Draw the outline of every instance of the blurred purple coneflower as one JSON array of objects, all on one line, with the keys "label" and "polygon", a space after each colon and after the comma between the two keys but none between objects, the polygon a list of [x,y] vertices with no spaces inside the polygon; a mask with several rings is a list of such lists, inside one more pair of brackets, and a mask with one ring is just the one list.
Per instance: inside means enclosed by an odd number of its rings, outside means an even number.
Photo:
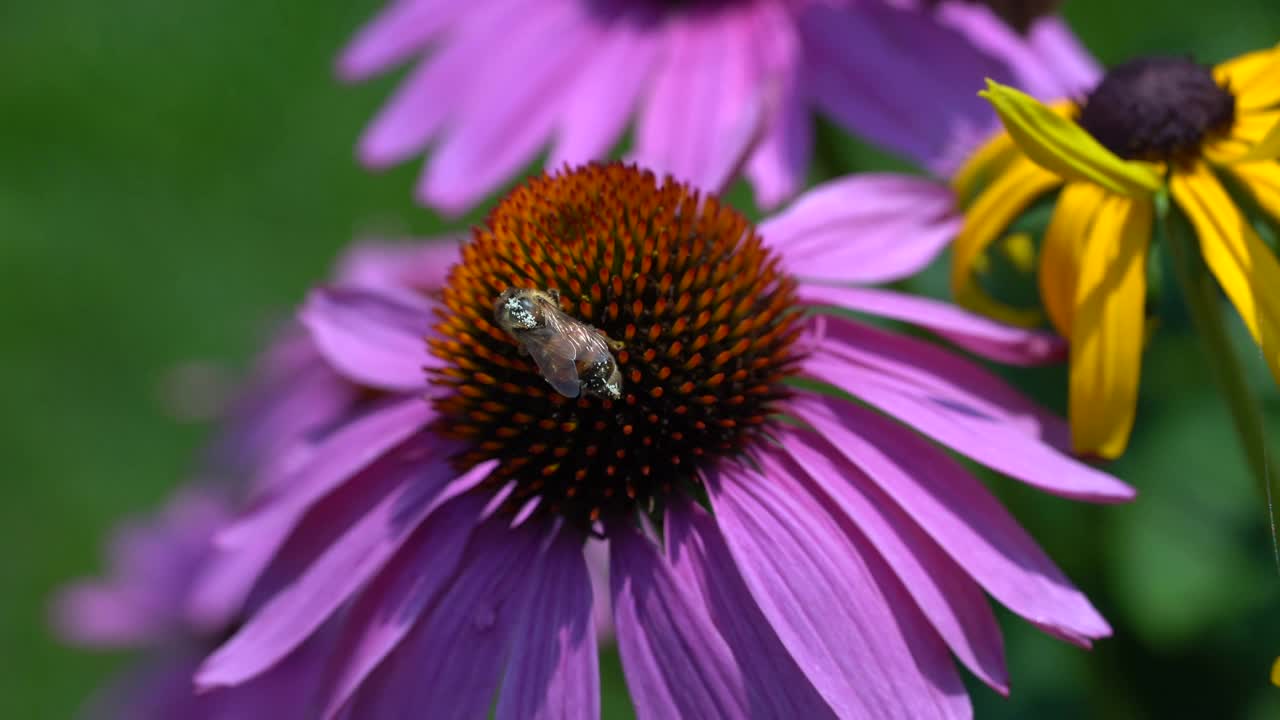
[{"label": "blurred purple coneflower", "polygon": [[[951,655],[999,692],[1008,692],[1001,634],[984,592],[1049,633],[1082,645],[1110,633],[1107,623],[975,477],[947,453],[948,449],[1047,492],[1091,502],[1127,501],[1132,488],[1061,453],[1066,427],[976,363],[932,343],[813,308],[826,305],[911,322],[988,358],[1031,363],[1059,358],[1063,347],[1049,335],[1004,326],[933,301],[867,288],[837,288],[797,283],[792,266],[846,261],[848,250],[836,244],[800,244],[788,228],[822,226],[832,198],[809,197],[758,233],[735,211],[672,180],[616,163],[531,179],[502,201],[462,249],[439,292],[412,294],[338,285],[314,291],[300,316],[324,362],[354,383],[382,391],[325,434],[269,495],[219,536],[253,583],[253,612],[196,675],[205,689],[250,684],[335,623],[330,674],[319,700],[323,717],[596,717],[600,713],[595,606],[584,546],[590,538],[608,538],[613,620],[627,682],[640,717],[966,717],[971,708]],[[588,323],[605,336],[623,385],[616,395],[590,382],[573,398],[548,385],[546,356],[529,356],[495,318],[495,300],[509,288],[554,291],[562,323]],[[867,277],[895,278],[914,266],[900,254],[868,252],[858,270]],[[583,366],[578,377],[588,381],[599,368]]]},{"label": "blurred purple coneflower", "polygon": [[362,81],[409,61],[417,64],[359,140],[360,160],[375,169],[397,164],[432,149],[417,192],[424,204],[459,213],[505,183],[548,147],[547,168],[606,158],[634,121],[633,160],[703,188],[720,188],[742,168],[750,178],[761,206],[773,206],[803,187],[813,148],[813,112],[823,112],[844,128],[944,173],[955,160],[951,139],[985,128],[991,113],[973,94],[985,76],[1033,89],[1067,79],[1079,68],[1055,61],[1052,73],[1025,58],[1069,56],[1075,39],[1057,17],[1039,18],[1022,37],[983,7],[954,2],[867,0],[694,0],[672,3],[655,0],[395,0],[358,33],[338,59],[338,73],[348,81]]},{"label": "blurred purple coneflower", "polygon": [[103,578],[80,580],[59,591],[53,606],[53,627],[66,642],[87,648],[145,650],[145,660],[93,696],[85,707],[85,717],[127,720],[233,720],[268,717],[277,720],[305,720],[315,715],[316,681],[329,657],[326,647],[332,632],[323,628],[266,673],[245,684],[198,693],[192,677],[201,660],[235,630],[238,612],[219,618],[206,617],[203,625],[191,622],[186,604],[210,553],[212,536],[232,517],[233,509],[224,494],[201,486],[183,487],[155,516],[126,523],[115,532],[108,546],[108,572]]}]

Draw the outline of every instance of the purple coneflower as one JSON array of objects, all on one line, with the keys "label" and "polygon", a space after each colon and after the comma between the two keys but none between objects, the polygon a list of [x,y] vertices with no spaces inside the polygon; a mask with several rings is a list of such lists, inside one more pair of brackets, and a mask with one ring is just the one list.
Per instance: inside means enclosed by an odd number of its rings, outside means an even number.
[{"label": "purple coneflower", "polygon": [[[722,187],[744,163],[761,205],[771,208],[804,184],[812,148],[812,113],[819,110],[846,128],[943,173],[954,160],[950,138],[985,127],[989,113],[970,91],[988,76],[1033,88],[1058,79],[1025,57],[1069,55],[1075,40],[1057,17],[1039,19],[1023,39],[984,8],[955,3],[872,0],[693,0],[676,4],[653,0],[395,0],[359,32],[338,61],[339,74],[347,80],[363,80],[411,60],[418,63],[359,141],[359,156],[366,165],[380,168],[400,163],[433,147],[418,190],[421,201],[449,212],[464,210],[511,178],[548,147],[547,168],[604,158],[635,119],[632,157],[641,164],[704,188]],[[1068,78],[1079,69],[1068,63],[1053,64]]]},{"label": "purple coneflower", "polygon": [[[1046,336],[993,323],[950,307],[877,290],[799,285],[789,265],[818,258],[823,249],[799,250],[783,224],[768,225],[764,237],[719,201],[625,165],[591,166],[531,180],[502,201],[468,242],[439,294],[414,297],[337,286],[315,291],[301,317],[333,370],[383,392],[318,443],[303,466],[222,538],[263,565],[252,595],[261,602],[236,634],[204,663],[196,679],[208,689],[251,682],[340,617],[322,709],[325,717],[496,717],[596,717],[599,701],[593,595],[583,543],[596,536],[609,540],[609,591],[623,667],[640,717],[963,717],[969,702],[950,655],[1001,693],[1008,689],[1001,635],[983,591],[1046,631],[1082,645],[1109,633],[1108,625],[983,486],[944,447],[1050,493],[1088,501],[1115,502],[1133,497],[1128,486],[1059,452],[1066,428],[978,365],[935,345],[840,316],[806,314],[805,306],[837,306],[912,321],[978,353],[1031,362],[1057,357],[1062,347]],[[549,386],[539,365],[495,322],[494,301],[512,287],[557,292],[560,313],[607,335],[623,384],[620,398],[589,391],[570,398]],[[821,222],[826,204],[816,198],[789,213],[791,227]]]}]

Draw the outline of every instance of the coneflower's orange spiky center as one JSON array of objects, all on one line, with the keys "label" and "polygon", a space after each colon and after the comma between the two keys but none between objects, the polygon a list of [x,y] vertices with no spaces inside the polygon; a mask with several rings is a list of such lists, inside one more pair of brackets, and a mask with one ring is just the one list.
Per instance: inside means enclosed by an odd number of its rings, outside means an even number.
[{"label": "coneflower's orange spiky center", "polygon": [[[696,483],[699,465],[736,450],[757,434],[786,392],[781,380],[794,366],[794,286],[744,217],[711,197],[701,198],[687,187],[620,164],[589,166],[531,180],[502,200],[465,248],[443,291],[433,351],[448,363],[431,378],[449,390],[437,402],[437,432],[469,443],[458,462],[465,467],[495,458],[500,462],[488,481],[494,489],[511,489],[505,507],[515,512],[530,505],[586,526],[601,517],[654,507],[664,496]],[[511,287],[559,291],[560,310],[608,335],[623,381],[619,400],[585,393],[570,399],[550,387],[533,361],[494,319],[494,300]]]}]

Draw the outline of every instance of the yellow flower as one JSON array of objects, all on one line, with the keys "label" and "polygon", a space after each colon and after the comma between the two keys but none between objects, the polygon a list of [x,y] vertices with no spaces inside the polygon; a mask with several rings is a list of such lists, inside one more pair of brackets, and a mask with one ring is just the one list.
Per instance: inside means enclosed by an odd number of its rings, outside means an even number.
[{"label": "yellow flower", "polygon": [[1038,197],[1059,191],[1041,246],[1038,279],[1042,304],[1050,322],[1070,343],[1069,413],[1075,451],[1113,459],[1125,450],[1134,419],[1146,319],[1147,257],[1153,229],[1156,196],[1166,190],[1193,226],[1204,262],[1242,318],[1280,382],[1280,264],[1226,190],[1222,175],[1246,192],[1263,212],[1280,219],[1280,50],[1279,46],[1236,58],[1211,69],[1182,58],[1146,58],[1113,68],[1082,104],[1064,102],[1047,106],[1022,93],[990,81],[984,95],[995,107],[1006,129],[975,154],[952,182],[960,198],[972,198],[954,252],[951,284],[959,302],[1016,324],[1037,321],[1037,315],[1003,305],[985,293],[974,278],[987,250]]}]

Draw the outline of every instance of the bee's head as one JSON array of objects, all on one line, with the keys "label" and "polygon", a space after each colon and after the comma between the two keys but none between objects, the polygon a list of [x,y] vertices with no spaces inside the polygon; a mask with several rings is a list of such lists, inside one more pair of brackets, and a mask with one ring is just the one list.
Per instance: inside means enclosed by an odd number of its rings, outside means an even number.
[{"label": "bee's head", "polygon": [[512,330],[527,330],[539,327],[541,314],[538,309],[535,295],[536,291],[514,288],[508,288],[500,295],[495,304],[494,313],[495,319],[499,326]]}]

